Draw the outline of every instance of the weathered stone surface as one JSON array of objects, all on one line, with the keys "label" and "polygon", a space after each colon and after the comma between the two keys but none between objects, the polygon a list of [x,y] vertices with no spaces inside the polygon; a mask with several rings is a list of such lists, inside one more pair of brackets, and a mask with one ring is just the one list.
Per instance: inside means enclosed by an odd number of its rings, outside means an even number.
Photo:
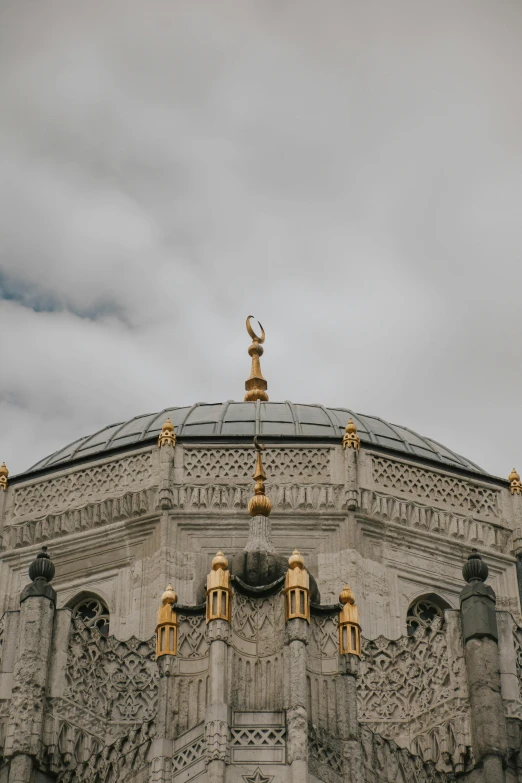
[{"label": "weathered stone surface", "polygon": [[17,656],[14,668],[13,687],[6,740],[5,755],[9,757],[18,754],[24,754],[35,757],[41,753],[44,713],[44,697],[48,674],[48,669],[54,614],[54,603],[42,596],[29,598],[22,603],[20,613],[20,627]]},{"label": "weathered stone surface", "polygon": [[492,639],[486,637],[481,639],[472,639],[467,642],[465,648],[465,656],[470,695],[472,724],[473,748],[475,757],[479,762],[491,755],[498,756],[504,758],[507,752],[507,736],[503,705],[501,697],[500,682],[499,660],[497,643]]}]

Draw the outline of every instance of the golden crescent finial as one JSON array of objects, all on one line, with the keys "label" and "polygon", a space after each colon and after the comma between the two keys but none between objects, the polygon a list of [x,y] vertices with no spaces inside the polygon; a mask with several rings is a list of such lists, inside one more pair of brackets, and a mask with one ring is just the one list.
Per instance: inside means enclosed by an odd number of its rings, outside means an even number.
[{"label": "golden crescent finial", "polygon": [[262,345],[265,339],[265,332],[259,321],[258,324],[261,330],[261,336],[257,336],[253,330],[250,321],[254,317],[249,315],[246,320],[246,325],[247,331],[252,340],[248,352],[252,359],[251,372],[249,377],[245,383],[246,393],[244,397],[245,401],[268,401],[267,387],[267,383],[262,374],[260,364],[260,357],[264,354],[264,349]]},{"label": "golden crescent finial", "polygon": [[258,437],[257,434],[254,438],[254,444],[257,451],[261,451],[265,449],[265,448],[264,444],[260,444],[258,441]]},{"label": "golden crescent finial", "polygon": [[249,335],[253,340],[255,340],[261,344],[265,341],[265,332],[260,322],[258,320],[258,324],[261,330],[262,334],[260,337],[256,335],[254,331],[251,326],[250,321],[253,317],[252,315],[249,315],[246,320],[246,328]]}]

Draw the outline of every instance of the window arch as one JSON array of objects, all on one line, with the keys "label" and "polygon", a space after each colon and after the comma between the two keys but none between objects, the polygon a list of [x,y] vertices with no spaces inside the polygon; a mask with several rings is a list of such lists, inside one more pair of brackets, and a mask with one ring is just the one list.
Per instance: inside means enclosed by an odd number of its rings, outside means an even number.
[{"label": "window arch", "polygon": [[435,620],[440,619],[443,624],[445,609],[450,608],[449,603],[439,596],[433,593],[429,593],[418,597],[409,606],[406,620],[408,636],[412,636],[419,627],[430,628]]},{"label": "window arch", "polygon": [[107,636],[109,632],[110,613],[108,608],[104,601],[97,595],[83,593],[77,596],[68,603],[72,611],[72,618],[80,617],[86,626],[91,627],[96,627],[102,635]]}]

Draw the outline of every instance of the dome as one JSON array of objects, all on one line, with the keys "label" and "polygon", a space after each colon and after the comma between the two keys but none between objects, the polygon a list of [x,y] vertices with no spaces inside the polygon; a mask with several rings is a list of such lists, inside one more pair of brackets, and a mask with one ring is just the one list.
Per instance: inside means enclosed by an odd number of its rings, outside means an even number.
[{"label": "dome", "polygon": [[419,435],[405,427],[391,424],[378,417],[360,414],[344,408],[329,408],[316,404],[297,404],[290,402],[228,402],[211,404],[197,403],[193,406],[168,408],[156,413],[146,414],[108,426],[93,434],[82,438],[36,463],[26,473],[64,467],[67,463],[88,458],[102,457],[111,451],[141,446],[157,438],[167,417],[173,422],[177,438],[185,439],[218,439],[222,440],[249,439],[257,435],[268,440],[282,439],[287,440],[335,441],[340,443],[349,418],[353,418],[363,445],[388,451],[400,452],[405,456],[425,459],[443,466],[481,473],[486,473],[480,467],[449,449],[430,439]]}]

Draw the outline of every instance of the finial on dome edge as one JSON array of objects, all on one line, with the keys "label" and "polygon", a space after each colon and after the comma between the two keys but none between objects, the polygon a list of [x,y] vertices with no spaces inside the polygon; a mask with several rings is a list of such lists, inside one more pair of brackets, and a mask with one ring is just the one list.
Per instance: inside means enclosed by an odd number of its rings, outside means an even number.
[{"label": "finial on dome edge", "polygon": [[4,492],[7,490],[8,482],[8,478],[9,472],[4,461],[0,467],[0,486]]},{"label": "finial on dome edge", "polygon": [[508,481],[510,482],[510,491],[512,495],[516,494],[518,495],[522,494],[522,483],[520,479],[520,476],[514,467],[513,469],[508,477]]},{"label": "finial on dome edge", "polygon": [[272,509],[272,505],[270,500],[265,493],[265,486],[266,476],[262,462],[261,452],[265,447],[259,443],[256,435],[254,442],[257,454],[255,470],[253,476],[255,482],[254,495],[250,500],[248,504],[248,510],[251,516],[263,516],[268,517]]},{"label": "finial on dome edge", "polygon": [[352,418],[350,418],[347,424],[345,429],[345,433],[342,441],[343,449],[352,448],[358,451],[360,448],[360,438],[357,433],[357,429],[355,424]]},{"label": "finial on dome edge", "polygon": [[168,445],[174,447],[176,444],[176,438],[174,426],[169,418],[167,418],[158,437],[158,447],[160,448],[163,446]]},{"label": "finial on dome edge", "polygon": [[249,335],[252,339],[252,343],[249,348],[248,352],[252,359],[251,373],[245,384],[246,393],[244,399],[246,401],[268,401],[267,387],[267,383],[262,374],[260,364],[260,358],[264,351],[262,344],[265,340],[265,333],[260,321],[258,324],[261,330],[261,336],[257,336],[253,330],[249,320],[254,317],[249,315],[246,320],[246,328]]}]

